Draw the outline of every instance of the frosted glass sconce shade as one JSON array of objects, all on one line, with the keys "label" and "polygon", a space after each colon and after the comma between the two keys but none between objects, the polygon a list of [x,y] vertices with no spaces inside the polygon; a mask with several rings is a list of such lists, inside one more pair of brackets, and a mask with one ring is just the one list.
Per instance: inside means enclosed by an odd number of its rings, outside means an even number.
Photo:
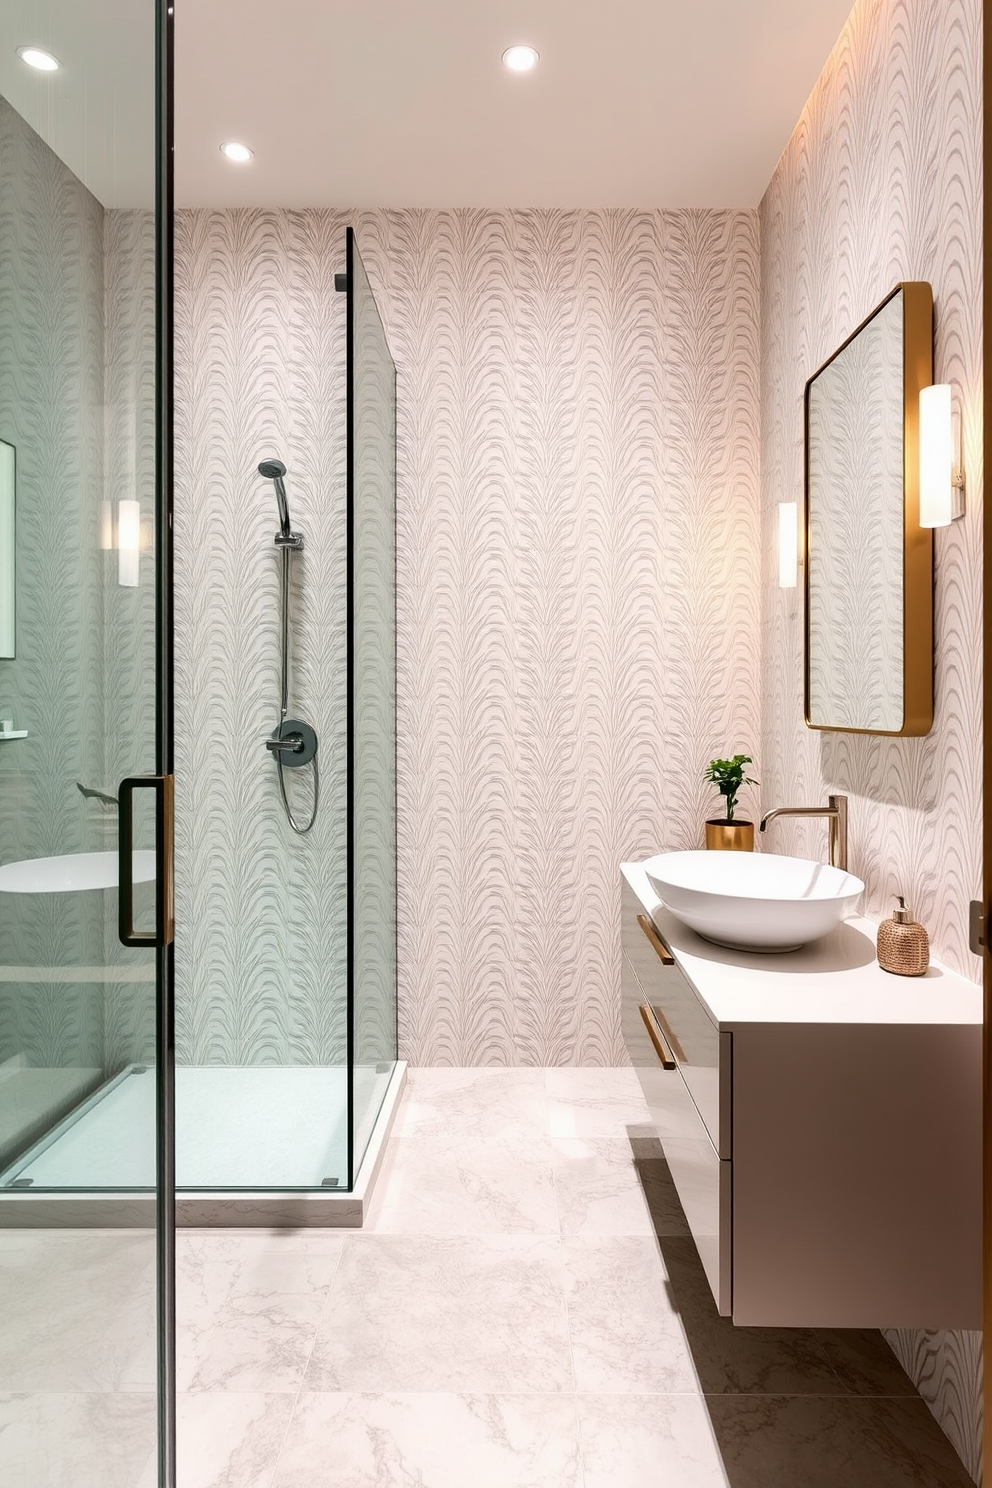
[{"label": "frosted glass sconce shade", "polygon": [[140,505],[138,500],[120,500],[118,509],[119,585],[126,587],[136,587],[139,582],[140,536]]},{"label": "frosted glass sconce shade", "polygon": [[796,588],[797,582],[799,552],[798,545],[798,504],[793,502],[778,504],[778,532],[779,588]]},{"label": "frosted glass sconce shade", "polygon": [[920,526],[928,528],[946,526],[963,514],[963,476],[960,463],[960,420],[953,415],[950,384],[937,384],[921,389],[919,407],[920,468]]}]

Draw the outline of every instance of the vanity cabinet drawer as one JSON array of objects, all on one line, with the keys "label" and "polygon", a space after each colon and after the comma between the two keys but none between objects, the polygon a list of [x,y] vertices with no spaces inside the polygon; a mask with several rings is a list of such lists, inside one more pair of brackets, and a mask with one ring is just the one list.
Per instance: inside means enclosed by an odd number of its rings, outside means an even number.
[{"label": "vanity cabinet drawer", "polygon": [[662,1031],[652,1020],[653,1010],[625,953],[622,957],[622,1029],[627,1050],[638,1075],[652,1121],[662,1146],[705,1272],[720,1314],[729,1315],[731,1311],[731,1164],[719,1156]]},{"label": "vanity cabinet drawer", "polygon": [[723,1037],[724,1051],[721,1060],[721,1036],[670,953],[664,939],[628,884],[623,880],[621,938],[623,950],[638,981],[645,1001],[651,1006],[718,1156],[731,1157],[730,1062],[729,1034]]}]

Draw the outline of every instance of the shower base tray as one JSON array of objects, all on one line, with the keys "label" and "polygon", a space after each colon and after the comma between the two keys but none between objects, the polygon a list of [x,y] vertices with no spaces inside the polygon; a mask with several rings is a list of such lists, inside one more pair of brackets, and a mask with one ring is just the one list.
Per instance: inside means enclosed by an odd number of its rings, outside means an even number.
[{"label": "shower base tray", "polygon": [[[261,1067],[246,1069],[199,1067],[177,1068],[177,1174],[191,1179],[176,1190],[177,1227],[362,1227],[406,1077],[406,1063],[396,1062],[387,1071],[356,1069],[356,1085],[364,1079],[370,1096],[382,1093],[353,1189],[338,1188],[346,1171],[344,1116],[345,1072],[339,1069]],[[152,1070],[133,1065],[102,1087],[0,1175],[0,1228],[45,1227],[89,1228],[146,1227],[155,1225],[156,1205],[147,1164],[154,1147],[154,1076]],[[232,1176],[223,1187],[209,1181],[217,1171]],[[252,1116],[260,1127],[254,1134],[249,1130]]]}]

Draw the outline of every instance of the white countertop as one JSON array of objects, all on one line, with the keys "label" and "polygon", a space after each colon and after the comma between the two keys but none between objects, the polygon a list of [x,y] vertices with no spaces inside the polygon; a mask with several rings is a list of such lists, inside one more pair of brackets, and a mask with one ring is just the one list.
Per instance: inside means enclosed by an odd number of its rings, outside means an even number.
[{"label": "white countertop", "polygon": [[934,961],[923,978],[903,977],[884,972],[876,962],[876,923],[863,918],[847,920],[827,936],[792,952],[759,954],[726,949],[706,941],[675,918],[663,905],[640,863],[621,864],[623,876],[657,926],[713,1022],[723,1031],[745,1024],[814,1023],[980,1025],[983,1019],[983,988]]}]

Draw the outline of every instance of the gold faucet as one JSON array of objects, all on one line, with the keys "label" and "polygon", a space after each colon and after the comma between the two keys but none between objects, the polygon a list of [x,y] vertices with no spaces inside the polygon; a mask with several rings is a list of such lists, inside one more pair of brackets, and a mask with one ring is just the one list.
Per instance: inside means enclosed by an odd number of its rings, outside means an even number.
[{"label": "gold faucet", "polygon": [[768,812],[760,819],[759,832],[764,833],[768,823],[777,817],[785,816],[804,817],[827,817],[829,824],[829,864],[846,872],[848,864],[848,798],[842,795],[829,795],[827,807],[786,807],[776,808]]}]

